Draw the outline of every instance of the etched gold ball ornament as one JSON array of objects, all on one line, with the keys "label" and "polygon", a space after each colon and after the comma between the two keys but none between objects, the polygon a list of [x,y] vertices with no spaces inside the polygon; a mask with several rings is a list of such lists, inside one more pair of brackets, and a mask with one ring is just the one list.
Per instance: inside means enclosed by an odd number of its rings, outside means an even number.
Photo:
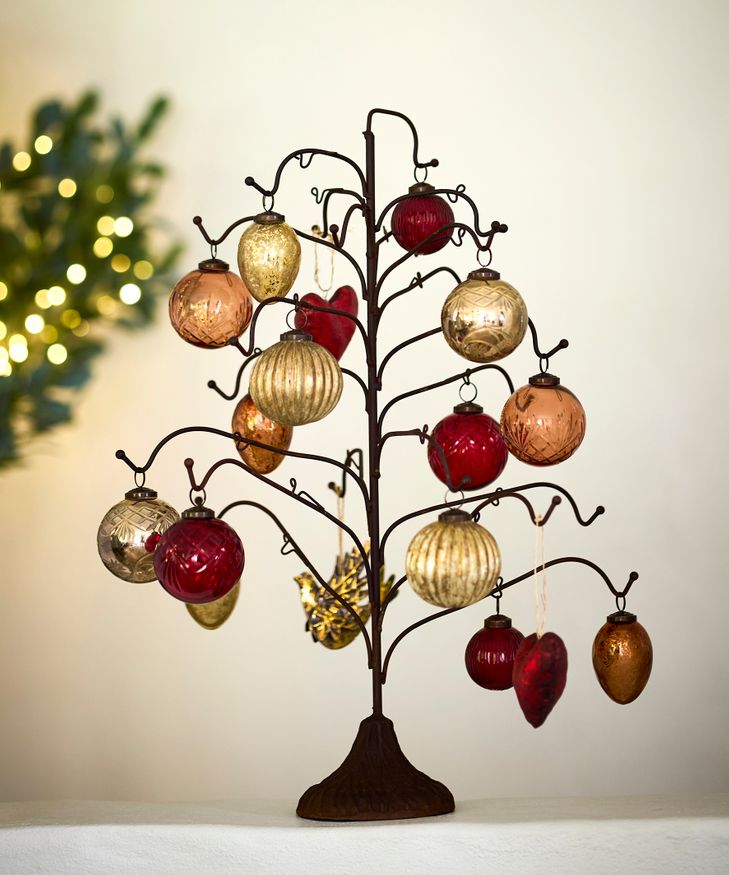
[{"label": "etched gold ball ornament", "polygon": [[467,280],[459,284],[449,295],[443,305],[441,316],[442,331],[447,342],[457,353],[472,362],[485,363],[497,361],[509,355],[523,341],[528,325],[528,315],[526,305],[519,292],[512,286],[501,279],[497,271],[487,268],[480,268],[469,273]]},{"label": "etched gold ball ornament", "polygon": [[269,419],[286,426],[297,426],[321,420],[331,412],[339,401],[343,386],[342,374],[337,360],[327,349],[312,341],[312,336],[305,331],[293,330],[281,335],[280,341],[263,352],[256,361],[250,379],[249,392],[256,407]]},{"label": "etched gold ball ornament", "polygon": [[296,233],[284,220],[284,215],[272,212],[265,212],[256,216],[253,223],[242,233],[238,248],[238,263],[241,277],[255,299],[260,302],[272,297],[281,297],[286,295],[292,287],[299,271],[301,256],[301,248]]},{"label": "etched gold ball ornament", "polygon": [[494,587],[501,571],[501,560],[499,548],[492,535],[483,527],[472,521],[468,513],[458,508],[441,513],[437,521],[426,526],[414,537],[408,548],[406,560],[406,572],[409,584],[417,594],[428,603],[446,608],[458,608],[470,605],[486,597]]}]

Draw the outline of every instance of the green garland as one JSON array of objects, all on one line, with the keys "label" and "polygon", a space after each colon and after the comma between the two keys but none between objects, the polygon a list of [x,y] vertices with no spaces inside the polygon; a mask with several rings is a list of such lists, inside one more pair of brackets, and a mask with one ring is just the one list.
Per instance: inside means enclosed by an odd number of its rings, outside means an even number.
[{"label": "green garland", "polygon": [[181,249],[168,227],[147,213],[165,169],[138,155],[168,107],[166,98],[155,99],[137,127],[128,126],[115,118],[101,123],[96,117],[98,95],[89,91],[73,106],[50,100],[34,112],[28,145],[18,150],[9,141],[0,146],[0,467],[18,459],[28,439],[71,419],[72,394],[90,378],[90,360],[103,350],[107,326],[115,323],[131,330],[148,324],[154,316],[156,296],[170,289],[169,273]]}]

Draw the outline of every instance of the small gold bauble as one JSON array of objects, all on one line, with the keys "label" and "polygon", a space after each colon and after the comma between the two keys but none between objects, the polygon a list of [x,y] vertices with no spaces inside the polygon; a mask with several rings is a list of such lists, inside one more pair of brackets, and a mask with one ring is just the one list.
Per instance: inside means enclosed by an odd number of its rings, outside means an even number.
[{"label": "small gold bauble", "polygon": [[461,510],[450,510],[441,514],[436,522],[431,523],[418,532],[409,545],[406,560],[406,572],[409,584],[417,594],[428,603],[446,608],[461,608],[485,598],[494,587],[501,571],[501,560],[498,546],[492,535],[484,528],[472,521],[467,513]]},{"label": "small gold bauble", "polygon": [[293,229],[283,221],[283,216],[271,212],[258,215],[255,220],[242,234],[238,248],[238,263],[241,277],[255,299],[260,302],[272,297],[284,297],[292,287],[299,271],[301,255],[301,247],[297,236]]},{"label": "small gold bauble", "polygon": [[255,405],[268,418],[284,425],[297,426],[317,421],[328,415],[338,403],[343,387],[343,379],[339,365],[335,358],[327,349],[312,341],[310,334],[297,330],[282,333],[280,341],[263,352],[256,361],[250,379],[249,391]]},{"label": "small gold bauble", "polygon": [[195,604],[186,603],[186,607],[189,613],[196,622],[205,629],[212,630],[218,629],[231,615],[239,597],[240,586],[239,580],[228,593],[221,598],[211,602]]},{"label": "small gold bauble", "polygon": [[470,361],[484,363],[500,360],[510,354],[521,342],[528,326],[528,315],[525,303],[518,291],[508,283],[500,279],[499,272],[484,268],[470,273],[467,280],[458,285],[449,295],[443,305],[441,316],[441,325],[444,336],[451,348]]}]

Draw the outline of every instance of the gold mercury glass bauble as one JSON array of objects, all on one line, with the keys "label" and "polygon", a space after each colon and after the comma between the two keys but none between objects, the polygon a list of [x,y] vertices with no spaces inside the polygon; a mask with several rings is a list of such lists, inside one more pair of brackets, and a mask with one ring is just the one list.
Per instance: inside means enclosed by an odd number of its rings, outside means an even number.
[{"label": "gold mercury glass bauble", "polygon": [[221,598],[211,602],[196,604],[185,603],[187,610],[191,617],[202,627],[209,630],[218,629],[231,615],[239,597],[240,589],[240,580],[230,591]]},{"label": "gold mercury glass bauble", "polygon": [[442,308],[441,321],[442,330],[447,343],[460,355],[473,362],[484,363],[497,361],[507,356],[521,343],[528,326],[528,315],[525,303],[518,291],[508,283],[500,279],[499,272],[486,268],[470,272],[467,280],[459,284],[447,297]]},{"label": "gold mercury glass bauble", "polygon": [[156,579],[153,563],[154,552],[162,534],[180,518],[176,510],[168,504],[157,498],[157,492],[147,487],[138,487],[125,493],[125,499],[112,507],[101,521],[97,535],[97,544],[100,558],[109,571],[124,581],[135,583],[147,583]]},{"label": "gold mercury glass bauble", "polygon": [[436,522],[431,523],[418,532],[409,545],[406,558],[406,571],[408,582],[415,592],[428,603],[446,608],[458,608],[473,604],[487,596],[495,586],[501,570],[501,560],[499,548],[492,535],[483,527],[472,521],[468,513],[459,509],[452,509],[441,514]]},{"label": "gold mercury glass bauble", "polygon": [[251,320],[253,305],[250,294],[240,277],[228,270],[228,263],[218,259],[209,259],[199,263],[198,269],[187,274],[176,284],[169,298],[169,316],[172,326],[181,338],[196,346],[210,349],[222,347],[242,334]]},{"label": "gold mercury glass bauble", "polygon": [[338,362],[328,350],[313,341],[311,335],[298,329],[281,334],[281,340],[261,354],[254,365],[250,380],[249,391],[255,405],[268,418],[284,425],[297,426],[317,421],[328,415],[338,403],[343,388],[343,378]]},{"label": "gold mercury glass bauble", "polygon": [[238,263],[241,276],[254,298],[260,302],[272,297],[283,297],[291,289],[299,271],[301,255],[301,248],[296,233],[284,220],[284,216],[271,212],[265,212],[256,216],[254,221],[242,234],[238,248]]}]

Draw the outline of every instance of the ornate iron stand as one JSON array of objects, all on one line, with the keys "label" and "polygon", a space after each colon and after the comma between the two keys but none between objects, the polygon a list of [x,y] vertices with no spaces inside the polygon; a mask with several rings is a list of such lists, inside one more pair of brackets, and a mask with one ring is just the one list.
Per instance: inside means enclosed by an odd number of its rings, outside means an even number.
[{"label": "ornate iron stand", "polygon": [[[249,468],[239,457],[217,461],[198,482],[191,458],[185,462],[196,503],[202,503],[202,495],[214,472],[224,465],[236,466],[320,515],[346,532],[362,555],[367,574],[372,624],[369,632],[356,610],[330,587],[277,516],[261,503],[248,500],[235,501],[219,513],[220,518],[236,507],[252,507],[267,515],[283,534],[282,554],[295,553],[323,588],[349,612],[361,630],[372,681],[372,714],[363,720],[351,750],[341,766],[303,794],[296,812],[304,818],[340,821],[396,819],[442,814],[454,810],[454,798],[446,787],[417,770],[401,751],[392,722],[383,714],[382,693],[394,649],[415,629],[449,614],[453,609],[440,610],[409,626],[396,637],[384,653],[382,641],[383,621],[393,596],[407,579],[403,575],[382,600],[379,583],[387,541],[394,530],[411,519],[463,504],[475,505],[470,514],[476,521],[487,506],[497,506],[505,498],[515,498],[525,506],[534,525],[542,526],[565,497],[580,525],[589,526],[605,509],[599,505],[589,518],[583,518],[572,496],[560,486],[542,481],[465,497],[415,510],[383,528],[379,494],[380,464],[384,447],[392,438],[411,435],[438,448],[451,487],[445,459],[426,426],[405,431],[384,431],[385,418],[394,405],[407,398],[461,380],[468,382],[475,373],[489,369],[501,373],[512,393],[515,388],[507,372],[495,363],[475,366],[437,382],[405,392],[379,407],[384,371],[400,351],[441,332],[440,326],[408,339],[381,356],[377,341],[379,322],[391,302],[442,273],[460,283],[460,278],[450,267],[440,266],[423,275],[419,273],[403,288],[382,299],[383,287],[394,271],[436,236],[449,229],[457,247],[469,236],[479,253],[489,253],[495,236],[508,228],[496,220],[482,230],[477,209],[463,187],[436,189],[434,193],[447,196],[452,203],[462,202],[472,211],[472,224],[456,221],[439,229],[412,251],[408,251],[379,273],[380,246],[392,235],[384,229],[385,219],[398,202],[414,195],[396,197],[377,214],[375,192],[375,137],[372,126],[376,114],[394,116],[408,124],[413,136],[413,160],[415,172],[437,166],[438,160],[420,161],[416,128],[406,116],[390,110],[374,109],[369,113],[365,132],[366,159],[364,172],[353,159],[332,151],[305,148],[290,153],[279,165],[271,188],[265,189],[249,176],[245,181],[263,196],[264,211],[272,210],[284,168],[295,160],[305,169],[316,155],[328,156],[352,168],[358,190],[339,188],[311,191],[323,209],[322,227],[331,233],[331,241],[294,229],[298,237],[332,248],[349,262],[358,277],[366,310],[366,323],[339,310],[304,303],[296,296],[267,299],[259,305],[251,321],[249,346],[233,341],[244,357],[232,393],[223,392],[213,381],[208,385],[228,400],[237,396],[245,369],[262,351],[254,344],[257,321],[271,304],[281,303],[351,318],[365,349],[367,370],[365,378],[343,367],[342,372],[363,391],[368,428],[365,471],[361,453],[350,451],[344,462],[323,456],[274,448],[232,433],[204,426],[184,427],[161,440],[143,466],[135,465],[121,449],[115,454],[133,469],[136,480],[142,479],[163,446],[177,436],[194,431],[218,435],[235,444],[264,447],[294,458],[313,459],[340,469],[343,489],[348,481],[360,492],[366,509],[370,554],[366,555],[363,542],[345,522],[338,520],[292,478],[287,487]],[[350,219],[359,212],[367,228],[365,271],[345,247]],[[617,590],[603,570],[586,558],[564,557],[545,562],[544,568],[566,563],[579,563],[596,571],[614,595],[620,611],[625,608],[625,597],[638,575],[632,571],[623,590]],[[194,219],[213,254],[235,228],[256,218],[248,215],[234,222],[218,239],[210,238],[199,216]],[[544,514],[538,517],[525,493],[542,488],[556,492]],[[352,199],[340,226],[328,221],[330,200],[335,195]],[[534,326],[530,319],[533,347],[544,372],[551,356],[568,345],[564,339],[547,352],[541,351]],[[501,580],[492,595],[498,599],[504,590],[533,575],[532,569],[508,581]]]}]

